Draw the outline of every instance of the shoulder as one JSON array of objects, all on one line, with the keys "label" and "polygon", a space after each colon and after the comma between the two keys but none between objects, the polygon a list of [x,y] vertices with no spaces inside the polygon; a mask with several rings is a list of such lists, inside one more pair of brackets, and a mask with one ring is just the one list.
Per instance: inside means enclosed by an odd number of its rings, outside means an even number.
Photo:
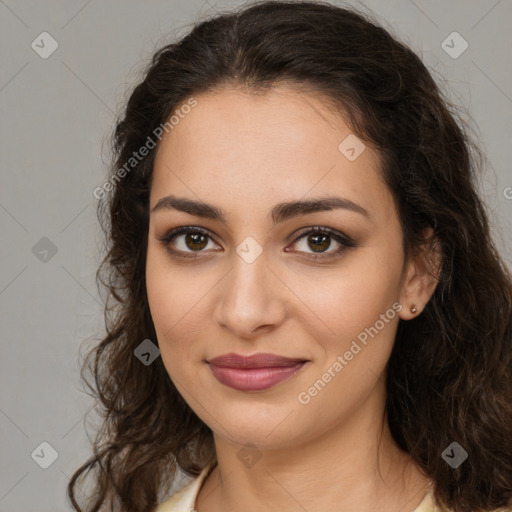
[{"label": "shoulder", "polygon": [[432,485],[430,486],[421,502],[418,506],[413,512],[452,512],[447,510],[442,509],[435,505],[433,498],[433,494]]},{"label": "shoulder", "polygon": [[[432,487],[430,487],[423,499],[416,509],[412,512],[452,512],[451,510],[440,508],[436,505],[433,499]],[[512,512],[512,507],[508,508],[497,509],[493,512]]]},{"label": "shoulder", "polygon": [[197,477],[192,480],[179,491],[174,494],[168,499],[157,506],[154,512],[193,512],[196,499],[202,484],[217,462],[213,461],[207,465]]}]

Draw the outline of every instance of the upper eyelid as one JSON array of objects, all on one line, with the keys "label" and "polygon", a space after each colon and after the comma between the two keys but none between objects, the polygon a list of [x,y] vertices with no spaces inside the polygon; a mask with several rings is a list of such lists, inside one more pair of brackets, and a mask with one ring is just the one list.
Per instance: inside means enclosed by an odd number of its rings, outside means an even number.
[{"label": "upper eyelid", "polygon": [[[168,236],[168,235],[175,236],[189,232],[199,232],[211,237],[212,239],[216,239],[217,235],[213,233],[210,229],[199,226],[191,225],[190,226],[184,225],[166,230],[162,238]],[[351,238],[343,232],[334,228],[317,224],[304,227],[297,230],[289,237],[300,236],[314,230],[326,232],[327,233],[338,234],[347,238]]]}]

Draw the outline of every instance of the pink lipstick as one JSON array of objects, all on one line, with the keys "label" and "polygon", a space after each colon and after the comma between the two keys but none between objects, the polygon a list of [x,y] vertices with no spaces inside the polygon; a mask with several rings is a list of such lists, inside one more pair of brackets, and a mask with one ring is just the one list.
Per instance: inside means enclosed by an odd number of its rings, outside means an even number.
[{"label": "pink lipstick", "polygon": [[247,357],[233,353],[229,353],[209,360],[207,361],[213,374],[219,382],[234,389],[242,391],[261,391],[272,387],[296,374],[305,364],[308,360],[293,358],[288,358],[266,353],[255,354]]}]

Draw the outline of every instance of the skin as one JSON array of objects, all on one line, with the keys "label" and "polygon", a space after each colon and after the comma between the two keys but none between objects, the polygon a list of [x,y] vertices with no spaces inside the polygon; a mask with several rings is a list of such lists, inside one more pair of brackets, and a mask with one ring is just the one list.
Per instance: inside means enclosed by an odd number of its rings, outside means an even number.
[{"label": "skin", "polygon": [[[163,362],[172,380],[191,408],[213,431],[218,464],[200,489],[196,506],[199,512],[247,510],[370,511],[413,511],[424,497],[428,482],[409,457],[395,446],[385,420],[385,369],[393,345],[399,318],[406,321],[419,314],[436,286],[426,268],[428,255],[418,250],[406,261],[403,254],[401,226],[392,196],[379,174],[380,156],[368,145],[356,160],[350,162],[337,148],[352,131],[342,118],[317,94],[282,84],[263,94],[252,94],[230,87],[196,97],[198,103],[163,139],[156,155],[149,209],[168,194],[210,203],[226,211],[226,223],[171,209],[161,209],[150,215],[146,273],[148,298]],[[217,381],[205,360],[231,352],[247,355],[265,352],[309,361],[298,373],[268,390],[254,392],[237,391]],[[360,332],[374,324],[398,301],[403,307],[308,404],[299,403],[298,394],[308,390],[350,346]],[[316,198],[333,194],[350,200],[367,210],[369,217],[345,208],[304,214],[274,225],[267,213],[276,203]],[[341,245],[329,236],[322,250],[333,257],[315,261],[307,260],[317,253],[307,235],[296,241],[298,233],[311,226],[328,227],[350,236],[357,245],[334,256]],[[175,257],[159,239],[177,226],[200,226],[216,237],[203,239],[200,248],[181,233],[169,244],[177,250],[197,255],[197,260]],[[263,251],[250,264],[235,251],[248,236],[255,239]],[[250,468],[236,455],[247,442],[261,458]],[[419,308],[415,316],[409,309],[413,303]]]}]

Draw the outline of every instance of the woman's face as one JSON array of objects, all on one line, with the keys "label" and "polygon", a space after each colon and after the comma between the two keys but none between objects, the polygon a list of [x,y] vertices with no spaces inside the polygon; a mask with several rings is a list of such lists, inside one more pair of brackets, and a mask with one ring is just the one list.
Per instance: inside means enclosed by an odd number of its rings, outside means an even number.
[{"label": "woman's face", "polygon": [[[156,156],[150,199],[150,216],[146,272],[148,297],[163,362],[174,384],[192,409],[219,436],[239,444],[252,443],[264,449],[297,445],[349,421],[368,405],[380,414],[385,395],[383,373],[392,348],[399,317],[406,317],[410,304],[403,283],[408,267],[404,262],[400,224],[392,196],[379,175],[379,155],[354,137],[342,118],[316,96],[281,86],[261,96],[228,89],[195,97],[198,103],[164,136]],[[220,369],[208,361],[232,352],[242,356],[265,353],[307,362],[301,365],[266,369]],[[288,203],[318,201],[325,206],[327,197],[340,199],[332,209],[281,206]],[[210,205],[189,210],[164,198],[171,197]],[[160,240],[177,227],[187,227],[191,232],[178,234],[166,244]],[[310,233],[315,226],[331,233]]]}]

